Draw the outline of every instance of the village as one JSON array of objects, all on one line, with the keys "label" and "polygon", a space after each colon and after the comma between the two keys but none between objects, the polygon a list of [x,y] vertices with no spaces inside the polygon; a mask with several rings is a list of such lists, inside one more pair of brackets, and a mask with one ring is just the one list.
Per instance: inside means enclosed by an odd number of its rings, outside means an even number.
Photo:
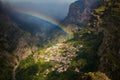
[{"label": "village", "polygon": [[[45,62],[56,63],[52,66],[51,70],[46,69],[48,70],[46,70],[46,75],[51,71],[57,70],[58,72],[62,72],[66,71],[69,67],[70,64],[73,59],[73,58],[77,56],[76,52],[77,50],[77,48],[76,48],[71,45],[61,43],[57,43],[59,44],[53,45],[53,46],[46,49],[43,55],[39,55],[41,56],[38,58],[44,59]],[[76,69],[77,72],[80,72],[78,71],[80,70]]]}]

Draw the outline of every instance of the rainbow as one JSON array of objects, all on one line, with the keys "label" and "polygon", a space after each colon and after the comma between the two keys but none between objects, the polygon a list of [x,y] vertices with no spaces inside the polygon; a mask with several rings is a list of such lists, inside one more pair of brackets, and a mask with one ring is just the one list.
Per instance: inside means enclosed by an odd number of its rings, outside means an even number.
[{"label": "rainbow", "polygon": [[68,29],[64,26],[60,24],[60,23],[53,19],[44,15],[33,11],[21,10],[17,10],[15,11],[26,15],[27,15],[38,18],[39,19],[43,20],[52,24],[56,26],[57,27],[58,27],[68,34],[70,35],[73,34],[70,29]]}]

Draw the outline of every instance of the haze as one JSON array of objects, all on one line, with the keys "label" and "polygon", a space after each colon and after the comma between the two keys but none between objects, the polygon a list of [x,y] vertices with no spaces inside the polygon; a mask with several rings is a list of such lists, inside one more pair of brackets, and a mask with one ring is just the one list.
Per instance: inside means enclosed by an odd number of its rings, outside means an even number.
[{"label": "haze", "polygon": [[43,14],[54,19],[59,21],[65,18],[67,14],[69,9],[69,5],[73,2],[77,0],[1,0],[8,3],[12,6],[13,10],[14,8],[17,9],[28,10]]}]

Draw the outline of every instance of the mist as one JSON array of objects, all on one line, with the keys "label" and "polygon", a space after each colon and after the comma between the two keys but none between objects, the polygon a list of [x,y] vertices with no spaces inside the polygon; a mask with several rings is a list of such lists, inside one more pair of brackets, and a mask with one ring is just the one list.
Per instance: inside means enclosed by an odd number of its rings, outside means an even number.
[{"label": "mist", "polygon": [[3,2],[5,6],[9,6],[6,8],[10,8],[8,9],[8,13],[11,18],[15,23],[20,25],[19,27],[24,30],[36,35],[37,34],[39,33],[41,36],[41,34],[48,36],[50,36],[47,34],[51,33],[49,34],[54,34],[55,31],[60,31],[65,32],[57,25],[55,25],[55,24],[48,21],[46,23],[46,20],[43,20],[39,18],[21,13],[18,11],[28,11],[33,12],[44,15],[45,16],[50,18],[55,21],[59,23],[67,16],[69,9],[70,4],[74,2],[75,1],[77,0],[58,0],[60,1],[54,0],[2,0],[2,2]]},{"label": "mist", "polygon": [[35,12],[42,14],[44,14],[44,15],[54,19],[55,20],[60,21],[64,19],[67,15],[68,14],[69,6],[72,2],[77,1],[75,0],[58,0],[60,1],[56,0],[4,0],[6,1],[2,0],[4,2],[8,4],[13,8],[11,9],[23,10],[27,10]]}]

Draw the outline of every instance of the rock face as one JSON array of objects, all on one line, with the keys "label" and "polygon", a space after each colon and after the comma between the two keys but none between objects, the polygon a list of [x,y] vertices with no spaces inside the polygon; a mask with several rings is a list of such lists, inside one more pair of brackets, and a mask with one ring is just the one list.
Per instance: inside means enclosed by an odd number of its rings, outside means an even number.
[{"label": "rock face", "polygon": [[79,0],[75,2],[70,5],[69,11],[68,15],[63,22],[65,25],[72,24],[81,25],[85,23],[87,23],[85,22],[89,20],[91,11],[96,8],[100,6],[101,4],[102,6],[103,1],[101,0]]},{"label": "rock face", "polygon": [[[91,24],[90,27],[94,27],[94,31],[95,33],[103,31],[102,32],[104,33],[104,37],[101,44],[100,43],[100,47],[98,47],[99,51],[96,53],[99,55],[100,59],[98,71],[101,71],[107,75],[110,79],[115,80],[119,80],[120,78],[120,45],[120,27],[119,28],[120,22],[119,24],[120,18],[120,4],[119,0],[113,1],[115,0],[104,0],[104,4],[102,5],[97,2],[99,0],[79,0],[72,4],[71,4],[68,16],[66,18],[64,21],[67,26],[73,24],[80,25],[86,22],[86,21],[90,21]],[[94,5],[97,4],[99,5]]]},{"label": "rock face", "polygon": [[16,65],[19,60],[26,57],[32,53],[32,51],[35,51],[36,49],[37,48],[33,46],[37,46],[35,45],[39,44],[40,39],[38,37],[34,36],[33,37],[30,33],[23,30],[13,21],[12,20],[9,16],[4,10],[2,5],[1,5],[2,3],[0,2],[0,64],[1,62],[0,67],[0,79],[3,80],[9,80],[10,79],[12,75],[11,75],[13,67]]},{"label": "rock face", "polygon": [[[11,20],[9,16],[6,14],[4,14],[0,13],[0,18],[1,16],[0,21],[0,43],[1,43],[0,47],[0,51],[3,51],[4,50],[12,54],[12,52],[13,54],[15,50],[20,48],[21,49],[27,47],[25,46],[31,47],[32,45],[36,45],[38,41],[39,41],[37,37],[34,37],[29,34],[31,33],[26,32],[23,30],[19,28],[19,27],[15,22]],[[34,42],[30,39],[33,39],[37,42]]]},{"label": "rock face", "polygon": [[101,19],[102,19],[102,23],[101,27],[104,27],[104,37],[102,45],[101,43],[100,51],[99,53],[101,57],[100,62],[100,70],[101,70],[107,74],[112,80],[119,80],[120,78],[120,61],[119,63],[120,59],[120,44],[119,46],[120,42],[120,26],[119,28],[120,24],[119,22],[120,20],[120,4],[119,0],[118,1],[116,0],[117,1],[109,0],[105,0],[108,2],[106,3],[107,9],[104,15]]}]

